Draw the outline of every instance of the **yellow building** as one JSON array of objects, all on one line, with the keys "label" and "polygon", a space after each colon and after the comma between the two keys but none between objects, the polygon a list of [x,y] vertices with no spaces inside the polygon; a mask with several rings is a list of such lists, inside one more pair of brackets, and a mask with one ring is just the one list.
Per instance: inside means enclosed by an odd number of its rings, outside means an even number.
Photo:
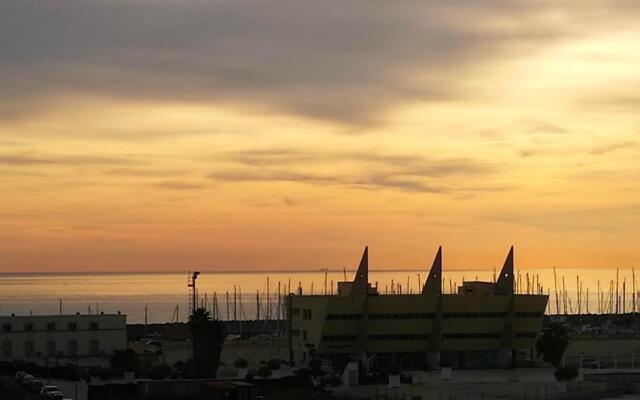
[{"label": "yellow building", "polygon": [[289,313],[289,348],[291,361],[302,362],[314,357],[331,360],[334,369],[340,369],[350,360],[367,361],[366,365],[373,368],[394,365],[403,368],[437,368],[444,362],[458,368],[505,367],[516,362],[518,351],[534,349],[536,338],[540,331],[548,299],[548,295],[514,294],[514,260],[512,247],[496,282],[464,282],[456,294],[442,294],[442,251],[440,247],[428,277],[420,294],[399,294],[383,295],[368,283],[368,249],[364,252],[353,282],[338,282],[338,295],[290,295],[288,303]]}]

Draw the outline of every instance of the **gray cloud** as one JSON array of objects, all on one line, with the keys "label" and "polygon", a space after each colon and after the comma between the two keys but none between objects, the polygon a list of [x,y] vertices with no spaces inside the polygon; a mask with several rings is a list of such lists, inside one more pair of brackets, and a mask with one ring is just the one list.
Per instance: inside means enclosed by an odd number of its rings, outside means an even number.
[{"label": "gray cloud", "polygon": [[105,165],[115,165],[136,164],[134,160],[126,158],[105,156],[85,155],[49,155],[43,156],[26,153],[18,153],[16,154],[0,154],[0,165],[21,167],[30,166],[55,165],[70,166]]},{"label": "gray cloud", "polygon": [[165,181],[159,182],[153,186],[164,189],[177,190],[183,190],[185,191],[202,189],[206,187],[205,185],[191,182],[181,181]]},{"label": "gray cloud", "polygon": [[548,230],[556,231],[558,230],[570,232],[583,231],[605,232],[609,233],[636,229],[637,224],[630,224],[631,221],[640,221],[640,207],[636,204],[631,204],[626,206],[603,208],[591,208],[555,211],[542,211],[526,213],[505,213],[498,215],[492,216],[491,219]]},{"label": "gray cloud", "polygon": [[624,141],[620,142],[598,145],[590,148],[586,148],[583,146],[576,147],[567,145],[562,146],[549,144],[532,146],[525,148],[519,150],[519,155],[524,158],[536,156],[551,156],[556,157],[571,154],[586,154],[596,156],[608,154],[612,152],[636,148],[639,143],[632,141]]},{"label": "gray cloud", "polygon": [[460,75],[468,68],[497,59],[529,54],[558,40],[598,29],[597,21],[606,26],[637,18],[638,2],[626,0],[551,2],[513,2],[502,0],[467,1],[457,0],[446,2],[405,0],[395,1],[279,0],[266,2],[229,0],[180,2],[160,0],[82,2],[67,0],[40,2],[28,0],[5,0],[0,5],[0,118],[16,118],[36,112],[47,96],[79,92],[160,101],[182,100],[247,106],[358,125],[375,123],[384,118],[384,112],[402,100],[438,101],[454,99],[468,92]]},{"label": "gray cloud", "polygon": [[[592,93],[576,101],[577,105],[587,110],[592,113],[610,112],[610,111],[623,113],[632,112],[635,114],[640,107],[640,95],[620,93],[620,89],[612,89],[606,93]],[[626,87],[636,87],[640,84],[637,80],[634,82],[630,82]]]},{"label": "gray cloud", "polygon": [[185,170],[175,169],[153,169],[131,168],[116,168],[105,171],[106,174],[117,176],[130,177],[138,177],[142,178],[155,177],[172,177],[186,175],[189,171]]},{"label": "gray cloud", "polygon": [[594,148],[590,150],[590,154],[595,155],[600,155],[607,154],[614,151],[633,148],[637,146],[638,143],[630,141],[624,141],[626,142],[615,143],[599,146]]},{"label": "gray cloud", "polygon": [[318,152],[281,148],[274,149],[257,149],[226,154],[222,157],[230,161],[248,166],[284,166],[310,164],[334,164],[339,163],[360,164],[368,169],[373,168],[381,168],[395,170],[404,175],[416,175],[432,177],[441,177],[454,174],[476,174],[493,172],[496,168],[488,163],[465,158],[451,159],[442,159],[422,157],[413,155],[383,154],[372,152]]},{"label": "gray cloud", "polygon": [[[492,174],[496,169],[494,165],[469,159],[430,159],[411,155],[341,152],[326,153],[286,149],[268,149],[231,153],[221,157],[230,166],[211,173],[209,177],[215,180],[235,182],[292,182],[319,185],[336,185],[368,190],[387,189],[403,191],[444,194],[466,192],[470,193],[488,190],[505,190],[505,187],[462,184],[463,177],[475,176],[479,178]],[[326,174],[318,171],[323,171],[322,165],[348,164],[348,172]]]},{"label": "gray cloud", "polygon": [[210,177],[217,180],[236,182],[255,182],[259,181],[268,182],[292,182],[319,185],[333,185],[346,186],[359,189],[391,189],[403,191],[435,193],[443,193],[446,189],[439,187],[433,187],[424,183],[414,180],[396,178],[387,174],[375,173],[364,176],[354,175],[323,175],[311,173],[304,173],[281,169],[266,171],[244,170],[235,170],[231,169],[211,173]]},{"label": "gray cloud", "polygon": [[525,120],[521,124],[526,133],[535,134],[562,134],[570,132],[565,128],[555,123],[547,121],[541,120]]}]

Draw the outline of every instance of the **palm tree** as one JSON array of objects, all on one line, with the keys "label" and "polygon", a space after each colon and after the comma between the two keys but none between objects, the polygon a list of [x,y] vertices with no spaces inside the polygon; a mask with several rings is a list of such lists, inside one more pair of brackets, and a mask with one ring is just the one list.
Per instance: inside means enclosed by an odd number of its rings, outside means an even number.
[{"label": "palm tree", "polygon": [[212,320],[211,315],[205,308],[197,308],[189,318],[189,323],[192,335],[193,357],[196,377],[207,378],[215,377],[216,372],[219,362],[220,355],[223,343],[226,336],[222,324],[216,320]]},{"label": "palm tree", "polygon": [[189,323],[191,327],[201,327],[206,325],[212,320],[210,312],[203,308],[198,308],[193,311],[193,313],[189,318]]}]

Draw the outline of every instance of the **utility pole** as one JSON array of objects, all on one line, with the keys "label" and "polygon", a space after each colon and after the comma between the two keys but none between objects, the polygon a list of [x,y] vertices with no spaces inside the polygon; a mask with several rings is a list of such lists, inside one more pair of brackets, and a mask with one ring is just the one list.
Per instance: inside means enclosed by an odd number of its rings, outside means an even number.
[{"label": "utility pole", "polygon": [[559,311],[559,304],[558,289],[557,280],[556,269],[555,266],[553,270],[554,272],[554,279],[555,291],[556,309],[556,314],[560,314]]},{"label": "utility pole", "polygon": [[196,281],[200,273],[201,272],[195,271],[194,271],[192,275],[191,272],[189,276],[188,287],[189,287],[191,291],[190,296],[191,310],[192,316],[195,312],[197,307],[197,294]]},{"label": "utility pole", "polygon": [[231,320],[230,319],[230,308],[229,293],[230,292],[226,291],[226,307],[227,321]]},{"label": "utility pole", "polygon": [[148,315],[148,303],[145,304],[144,313],[144,326],[143,335],[146,339],[147,333]]},{"label": "utility pole", "polygon": [[256,294],[256,320],[259,321],[260,319],[260,306],[259,291],[257,291]]},{"label": "utility pole", "polygon": [[637,309],[636,306],[636,288],[635,281],[636,283],[635,276],[635,268],[632,268],[632,291],[633,289],[632,297],[632,301],[633,311],[631,312],[635,313]]}]

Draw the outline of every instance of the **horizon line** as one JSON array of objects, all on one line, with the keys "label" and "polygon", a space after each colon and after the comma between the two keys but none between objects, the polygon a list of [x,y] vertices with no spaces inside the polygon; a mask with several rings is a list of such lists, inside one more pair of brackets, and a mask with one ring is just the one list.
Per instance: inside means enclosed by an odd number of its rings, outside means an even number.
[{"label": "horizon line", "polygon": [[[277,273],[325,273],[355,272],[358,268],[343,268],[339,269],[327,268],[279,270],[277,269],[256,269],[226,270],[216,270],[192,268],[181,270],[155,270],[151,271],[145,270],[93,270],[89,271],[83,270],[66,270],[40,271],[36,270],[26,271],[0,271],[0,275],[37,275],[41,274],[76,275],[102,274],[106,275],[119,274],[187,274],[193,271],[198,271],[202,273],[225,274]],[[591,266],[587,267],[569,266],[553,266],[551,267],[516,267],[516,270],[530,270],[565,269],[588,269],[631,270],[636,267],[611,267]],[[451,267],[451,269],[443,269],[443,272],[447,271],[458,272],[479,272],[484,271],[491,272],[494,268],[496,272],[502,267]],[[381,269],[370,268],[369,272],[418,272],[423,271],[428,272],[431,267],[421,268],[404,268],[379,268]]]}]

